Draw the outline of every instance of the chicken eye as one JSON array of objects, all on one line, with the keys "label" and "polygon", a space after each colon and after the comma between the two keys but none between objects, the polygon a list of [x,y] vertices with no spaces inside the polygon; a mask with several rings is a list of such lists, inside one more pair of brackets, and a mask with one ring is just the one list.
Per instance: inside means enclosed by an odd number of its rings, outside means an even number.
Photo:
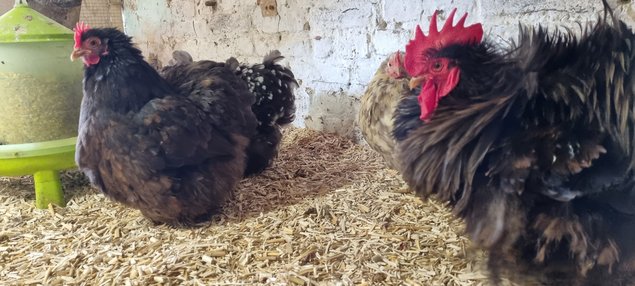
[{"label": "chicken eye", "polygon": [[440,62],[440,61],[436,61],[438,62],[433,63],[432,68],[432,70],[438,72],[442,70],[443,68],[443,63]]},{"label": "chicken eye", "polygon": [[89,46],[93,47],[98,45],[99,43],[99,41],[95,39],[90,39],[88,43],[89,45]]}]

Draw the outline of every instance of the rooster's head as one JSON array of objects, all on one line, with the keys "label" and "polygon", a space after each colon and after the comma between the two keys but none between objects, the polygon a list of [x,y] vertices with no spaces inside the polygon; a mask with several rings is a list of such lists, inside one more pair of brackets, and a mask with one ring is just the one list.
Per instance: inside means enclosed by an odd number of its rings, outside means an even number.
[{"label": "rooster's head", "polygon": [[421,107],[421,113],[420,118],[425,121],[429,120],[440,99],[450,93],[459,82],[460,70],[456,62],[450,58],[444,57],[442,51],[449,47],[461,45],[476,45],[481,42],[483,34],[482,25],[478,23],[465,27],[464,24],[468,13],[462,16],[457,24],[453,26],[454,17],[456,12],[456,8],[451,12],[440,32],[437,28],[437,11],[432,15],[428,36],[425,36],[420,27],[417,26],[414,39],[410,41],[406,47],[406,52],[404,63],[406,69],[411,78],[409,87],[414,88],[423,84],[418,100]]}]

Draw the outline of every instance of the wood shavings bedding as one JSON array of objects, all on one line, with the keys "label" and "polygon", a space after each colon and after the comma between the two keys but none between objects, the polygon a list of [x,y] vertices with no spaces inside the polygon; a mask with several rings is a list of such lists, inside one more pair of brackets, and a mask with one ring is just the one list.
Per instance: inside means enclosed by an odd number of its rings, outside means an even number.
[{"label": "wood shavings bedding", "polygon": [[66,208],[35,209],[32,181],[28,178],[0,178],[0,281],[10,285],[488,285],[483,253],[470,249],[468,238],[461,236],[462,226],[443,206],[433,201],[423,202],[408,191],[397,173],[385,168],[379,157],[370,150],[347,139],[304,129],[287,129],[280,154],[273,166],[260,176],[244,179],[222,213],[208,224],[199,228],[179,229],[154,225],[142,217],[139,212],[112,202],[87,185],[86,179],[75,171],[64,173],[62,177],[69,203]]}]

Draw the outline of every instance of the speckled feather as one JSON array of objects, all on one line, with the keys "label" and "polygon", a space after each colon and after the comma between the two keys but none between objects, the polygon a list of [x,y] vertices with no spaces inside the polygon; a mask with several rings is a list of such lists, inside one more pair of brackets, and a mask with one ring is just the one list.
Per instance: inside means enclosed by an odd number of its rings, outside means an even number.
[{"label": "speckled feather", "polygon": [[273,51],[263,58],[263,64],[248,65],[244,64],[240,65],[237,72],[244,81],[249,85],[250,91],[256,95],[256,102],[253,109],[261,125],[273,125],[275,124],[282,125],[290,123],[295,119],[295,97],[293,91],[298,85],[293,72],[289,69],[277,63],[284,58],[279,51]]},{"label": "speckled feather", "polygon": [[284,58],[276,49],[265,56],[261,64],[250,65],[242,64],[236,70],[237,74],[247,83],[250,89],[255,96],[256,101],[252,108],[258,121],[257,133],[248,149],[249,159],[245,174],[250,175],[259,173],[271,164],[273,160],[277,155],[282,136],[281,127],[291,123],[295,118],[295,99],[294,90],[299,86],[293,73],[290,69],[277,63]]},{"label": "speckled feather", "polygon": [[542,28],[522,28],[519,41],[505,53],[486,42],[473,46],[456,45],[438,49],[436,56],[452,58],[461,69],[461,79],[455,89],[440,102],[429,123],[420,122],[416,98],[403,98],[398,107],[394,130],[405,180],[420,195],[426,197],[432,194],[449,203],[455,214],[465,219],[467,232],[476,245],[488,249],[494,282],[502,270],[520,271],[545,278],[548,285],[633,285],[635,273],[635,180],[633,172],[635,127],[632,66],[635,60],[635,36],[625,24],[612,18],[610,13],[588,28],[579,39],[569,33],[550,33]]}]

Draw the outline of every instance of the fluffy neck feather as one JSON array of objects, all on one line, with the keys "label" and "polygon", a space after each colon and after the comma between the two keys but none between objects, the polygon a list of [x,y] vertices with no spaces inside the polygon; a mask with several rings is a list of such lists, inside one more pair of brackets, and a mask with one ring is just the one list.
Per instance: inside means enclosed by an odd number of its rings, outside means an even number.
[{"label": "fluffy neck feather", "polygon": [[160,76],[156,70],[145,61],[140,50],[134,47],[131,42],[131,38],[116,29],[90,29],[83,37],[97,36],[108,44],[108,55],[103,55],[98,63],[85,68],[84,93],[87,106],[90,110],[101,109],[109,110],[120,113],[136,112],[153,98],[159,98],[174,93],[169,84]]}]

